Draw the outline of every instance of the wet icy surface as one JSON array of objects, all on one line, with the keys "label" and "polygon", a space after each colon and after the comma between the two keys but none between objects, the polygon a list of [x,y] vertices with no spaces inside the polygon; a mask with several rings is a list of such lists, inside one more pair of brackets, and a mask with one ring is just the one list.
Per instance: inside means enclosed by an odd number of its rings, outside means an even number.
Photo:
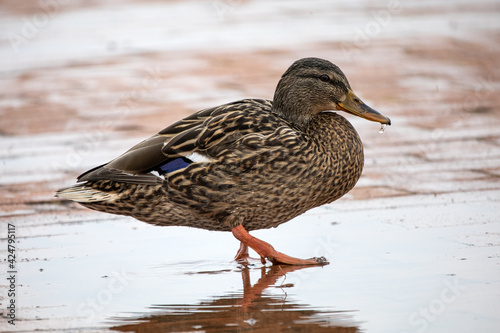
[{"label": "wet icy surface", "polygon": [[[499,6],[497,1],[389,1],[313,2],[251,1],[113,1],[88,4],[76,1],[61,1],[48,8],[35,1],[7,1],[0,6],[0,220],[0,257],[3,275],[7,270],[7,224],[16,225],[18,282],[16,327],[9,325],[4,316],[8,299],[7,284],[0,283],[1,331],[143,331],[210,332],[244,330],[330,332],[492,332],[500,329],[500,250],[500,139]],[[231,234],[176,227],[158,228],[127,218],[93,212],[52,197],[56,189],[72,184],[79,173],[110,160],[137,142],[198,109],[246,97],[271,98],[279,75],[295,60],[308,55],[332,59],[346,74],[354,90],[363,100],[391,118],[393,125],[379,135],[379,125],[346,115],[360,133],[365,146],[365,172],[354,190],[338,202],[315,209],[276,229],[253,232],[282,252],[299,257],[324,256],[331,261],[329,266],[297,269],[265,267],[256,259],[247,268],[231,261],[239,245]],[[13,35],[23,37],[21,44],[12,44]],[[51,17],[43,24],[44,12]],[[31,32],[28,23],[38,24]]]},{"label": "wet icy surface", "polygon": [[[21,327],[29,328],[58,327],[103,327],[111,325],[119,331],[121,325],[153,325],[158,319],[166,329],[179,329],[178,313],[189,314],[192,325],[223,325],[238,324],[240,328],[249,327],[249,319],[255,328],[271,324],[266,311],[277,311],[280,318],[285,310],[294,312],[281,326],[286,327],[299,319],[309,323],[311,331],[326,324],[360,328],[369,331],[418,331],[426,322],[433,331],[445,331],[452,327],[464,332],[480,327],[493,331],[498,324],[497,311],[498,297],[492,290],[498,283],[498,223],[500,216],[496,192],[486,192],[481,195],[440,195],[436,197],[403,197],[347,202],[342,209],[330,207],[318,208],[277,229],[253,232],[258,237],[272,241],[273,245],[284,252],[300,256],[326,256],[332,261],[329,266],[298,269],[290,272],[272,271],[254,260],[247,269],[230,260],[238,244],[230,234],[181,228],[157,228],[125,218],[106,218],[99,214],[82,212],[71,214],[42,214],[45,223],[27,221],[20,217],[10,219],[18,227],[22,261],[19,266],[21,317]],[[264,273],[279,275],[255,298],[251,290],[244,290],[244,276],[248,275],[251,285],[256,284]],[[212,314],[209,319],[204,317],[207,312]]]}]

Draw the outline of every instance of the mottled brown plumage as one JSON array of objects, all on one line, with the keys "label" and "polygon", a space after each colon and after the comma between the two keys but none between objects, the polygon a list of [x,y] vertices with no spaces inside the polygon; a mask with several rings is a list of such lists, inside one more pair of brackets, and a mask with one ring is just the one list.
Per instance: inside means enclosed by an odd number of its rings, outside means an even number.
[{"label": "mottled brown plumage", "polygon": [[247,230],[275,227],[313,208],[336,200],[349,191],[359,179],[363,166],[363,150],[360,138],[350,122],[331,110],[343,110],[373,121],[390,124],[390,120],[368,107],[353,94],[347,80],[338,67],[325,60],[314,58],[297,60],[285,73],[278,84],[273,102],[259,99],[247,99],[200,111],[164,129],[154,136],[138,144],[119,157],[106,164],[86,172],[78,178],[79,184],[58,191],[57,196],[76,201],[89,208],[109,213],[128,215],[148,223],[165,226],[187,226],[211,230],[230,231],[241,225]]}]

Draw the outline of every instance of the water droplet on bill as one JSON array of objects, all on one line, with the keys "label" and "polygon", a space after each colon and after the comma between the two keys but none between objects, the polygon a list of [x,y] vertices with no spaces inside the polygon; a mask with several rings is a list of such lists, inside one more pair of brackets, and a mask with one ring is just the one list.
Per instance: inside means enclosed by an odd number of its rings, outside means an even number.
[{"label": "water droplet on bill", "polygon": [[379,133],[384,133],[384,131],[387,125],[385,124],[381,124],[381,126],[379,130]]}]

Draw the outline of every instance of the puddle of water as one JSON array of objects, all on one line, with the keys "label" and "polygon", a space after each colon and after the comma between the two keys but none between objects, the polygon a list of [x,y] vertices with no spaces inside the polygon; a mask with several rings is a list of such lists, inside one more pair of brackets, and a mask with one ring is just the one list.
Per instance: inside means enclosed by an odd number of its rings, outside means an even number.
[{"label": "puddle of water", "polygon": [[[426,2],[427,13],[418,7],[422,1],[406,2],[401,13],[395,13],[390,24],[382,26],[375,15],[389,4],[381,1],[372,10],[362,1],[338,4],[295,2],[286,7],[280,2],[231,2],[234,6],[223,18],[205,1],[169,3],[107,4],[76,10],[61,4],[48,23],[15,51],[9,41],[0,51],[4,82],[3,120],[21,131],[2,136],[0,181],[4,190],[0,225],[15,223],[18,240],[18,330],[112,331],[228,331],[290,328],[310,332],[332,331],[407,332],[495,332],[500,326],[498,311],[500,286],[498,241],[500,216],[497,179],[498,157],[492,153],[498,144],[495,118],[467,117],[468,128],[461,131],[446,128],[453,117],[431,115],[428,122],[448,129],[444,143],[423,134],[430,132],[408,125],[425,116],[422,105],[456,110],[440,93],[425,103],[417,92],[454,87],[493,59],[477,57],[495,43],[486,38],[499,26],[496,10],[478,10],[494,1],[480,1],[477,7],[466,1],[451,1],[449,5]],[[351,66],[351,73],[362,72],[367,91],[392,106],[398,124],[383,136],[383,145],[366,139],[367,153],[377,157],[377,169],[367,157],[366,172],[356,189],[371,194],[370,186],[401,189],[409,196],[364,200],[347,200],[314,210],[276,229],[257,231],[254,235],[273,244],[279,251],[299,257],[326,256],[332,264],[324,267],[298,268],[262,267],[258,260],[245,268],[231,261],[239,244],[230,234],[183,228],[158,228],[130,219],[81,210],[51,203],[53,191],[67,180],[65,170],[71,175],[99,164],[136,143],[138,138],[100,137],[101,133],[115,133],[120,125],[99,127],[103,114],[114,120],[116,99],[145,94],[153,100],[200,103],[200,108],[213,105],[207,92],[218,91],[224,103],[232,89],[218,87],[211,74],[191,74],[211,66],[207,54],[263,50],[281,52],[267,58],[259,73],[289,65],[289,60],[309,51]],[[479,51],[450,65],[450,59],[429,52],[410,56],[421,47],[414,40],[423,37],[428,48],[439,51],[440,38],[454,36],[452,44],[473,39]],[[389,96],[398,95],[398,86],[410,90],[397,105],[375,89],[382,82],[364,75],[363,62],[371,67],[405,69],[394,73]],[[149,61],[177,68],[160,73],[159,79],[180,80],[176,90],[170,83],[144,87],[143,74]],[[0,23],[6,32],[20,33],[27,19],[40,16],[40,10],[5,19]],[[19,120],[50,110],[51,123],[67,121],[65,129],[36,122],[31,128]],[[492,83],[487,78],[486,85],[463,91],[470,97],[492,97]],[[477,182],[458,180],[445,182],[467,169],[469,174],[492,175]],[[73,109],[76,115],[94,118],[85,125],[81,117],[69,122],[59,115]],[[125,70],[133,60],[137,74],[126,76],[105,74]],[[6,277],[2,274],[0,286],[1,308],[6,302]],[[353,118],[356,127],[366,138],[370,124]],[[448,55],[467,54],[465,47],[440,49]],[[423,144],[431,161],[413,155]],[[6,259],[6,238],[0,239],[0,260]],[[381,28],[362,43],[368,28]],[[175,51],[200,53],[180,59]],[[245,81],[242,87],[266,81],[256,76],[253,82]],[[426,78],[421,68],[434,72],[437,65],[439,72]],[[89,140],[84,134],[90,125],[95,130]],[[387,46],[371,48],[386,38]],[[283,28],[283,22],[304,22]],[[31,104],[45,105],[45,109],[31,109]],[[130,58],[114,59],[128,53]],[[391,180],[378,176],[395,175]],[[111,21],[110,13],[120,13]],[[475,60],[480,66],[471,71]],[[475,141],[468,144],[459,138]]]},{"label": "puddle of water", "polygon": [[[241,275],[242,290],[229,291],[219,296],[213,296],[192,304],[157,304],[149,307],[150,313],[130,316],[125,318],[112,318],[123,323],[110,327],[114,331],[132,332],[147,331],[173,331],[177,332],[198,331],[205,331],[258,330],[264,329],[276,331],[289,330],[298,330],[310,332],[359,332],[349,312],[332,310],[327,308],[319,308],[298,302],[294,297],[287,294],[288,289],[293,290],[295,283],[287,283],[284,277],[289,273],[307,268],[280,266],[268,267],[254,268],[244,267],[233,272],[221,271],[209,271],[199,272],[193,274],[226,274]],[[252,284],[250,271],[261,273],[259,279]]]},{"label": "puddle of water", "polygon": [[[311,332],[359,331],[410,332],[427,326],[431,332],[440,327],[456,330],[472,322],[478,312],[484,317],[480,327],[491,328],[500,323],[495,313],[497,299],[491,290],[500,287],[495,261],[498,257],[490,243],[498,232],[495,222],[500,218],[494,202],[481,200],[486,193],[481,193],[474,199],[469,195],[466,202],[451,202],[458,197],[439,196],[433,200],[422,198],[417,205],[413,197],[352,201],[316,209],[276,229],[255,231],[254,235],[272,243],[279,251],[299,257],[326,256],[332,264],[322,267],[263,267],[256,258],[247,268],[231,261],[239,244],[230,234],[177,227],[159,228],[126,218],[108,219],[108,215],[84,211],[73,217],[49,212],[39,216],[37,221],[28,221],[17,215],[9,218],[16,226],[19,238],[19,329],[62,329],[132,331],[217,331],[271,327],[277,330],[289,328]],[[480,211],[480,226],[466,217]],[[433,214],[421,216],[422,207]],[[65,218],[73,219],[73,223],[64,223]],[[425,319],[429,313],[433,320]]]}]

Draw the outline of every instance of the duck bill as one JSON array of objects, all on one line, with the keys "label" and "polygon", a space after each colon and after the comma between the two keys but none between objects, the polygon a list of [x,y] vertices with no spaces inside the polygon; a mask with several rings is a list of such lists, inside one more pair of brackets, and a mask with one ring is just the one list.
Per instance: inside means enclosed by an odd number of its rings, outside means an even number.
[{"label": "duck bill", "polygon": [[337,103],[337,109],[341,110],[371,121],[378,122],[382,124],[391,125],[390,119],[367,105],[359,98],[349,89],[346,99],[342,102]]}]

